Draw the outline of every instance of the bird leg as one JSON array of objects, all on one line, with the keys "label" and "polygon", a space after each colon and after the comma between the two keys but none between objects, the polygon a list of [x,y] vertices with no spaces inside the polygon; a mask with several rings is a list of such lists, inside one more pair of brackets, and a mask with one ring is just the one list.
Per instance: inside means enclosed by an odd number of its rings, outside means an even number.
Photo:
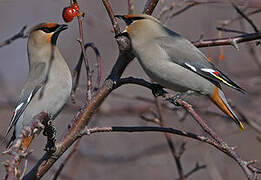
[{"label": "bird leg", "polygon": [[55,146],[56,136],[56,129],[52,124],[52,120],[49,120],[45,125],[45,127],[43,133],[44,136],[47,136],[47,143],[44,150],[51,154],[54,152],[55,152],[56,148]]}]

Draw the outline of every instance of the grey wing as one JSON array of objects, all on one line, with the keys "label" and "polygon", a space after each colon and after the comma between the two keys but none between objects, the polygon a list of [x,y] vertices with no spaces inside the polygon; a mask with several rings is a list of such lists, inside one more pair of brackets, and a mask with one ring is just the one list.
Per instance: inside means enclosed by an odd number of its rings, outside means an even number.
[{"label": "grey wing", "polygon": [[15,109],[13,112],[13,114],[12,118],[10,122],[7,130],[5,136],[7,136],[10,131],[16,124],[18,120],[25,110],[28,105],[31,101],[34,96],[37,92],[43,85],[45,68],[47,66],[43,63],[39,63],[41,64],[38,64],[30,70],[29,76],[25,84],[25,88],[22,91],[18,99],[16,104]]},{"label": "grey wing", "polygon": [[169,60],[183,67],[192,71],[209,80],[214,83],[214,84],[219,85],[219,83],[223,83],[239,91],[244,93],[246,91],[241,88],[235,83],[231,80],[223,73],[215,67],[212,63],[208,61],[205,55],[199,50],[190,42],[188,40],[173,32],[168,30],[167,32],[171,35],[170,36],[160,37],[156,38],[156,42],[159,46],[165,50],[169,57]]}]

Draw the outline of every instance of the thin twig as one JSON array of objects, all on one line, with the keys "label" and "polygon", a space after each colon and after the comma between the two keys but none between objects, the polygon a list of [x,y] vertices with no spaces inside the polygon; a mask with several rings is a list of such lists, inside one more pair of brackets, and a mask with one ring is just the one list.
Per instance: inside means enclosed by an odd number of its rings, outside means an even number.
[{"label": "thin twig", "polygon": [[[248,161],[242,160],[240,156],[234,151],[234,148],[228,146],[221,137],[216,134],[206,123],[194,110],[191,105],[184,101],[180,99],[176,100],[174,96],[168,94],[162,89],[158,87],[160,89],[155,90],[155,86],[148,82],[141,83],[143,82],[139,79],[137,79],[137,83],[135,84],[148,88],[150,88],[152,91],[157,92],[158,95],[163,96],[163,98],[173,104],[179,103],[178,104],[180,105],[188,112],[192,115],[193,119],[195,119],[197,123],[201,126],[204,131],[208,133],[221,148],[219,149],[235,160],[240,166],[248,178],[248,179],[252,180],[255,179],[255,173],[259,173],[259,171],[253,171],[254,168],[250,168],[249,163]],[[125,81],[126,83],[130,83],[134,84],[135,78],[130,79],[132,80]]]},{"label": "thin twig", "polygon": [[169,6],[163,6],[163,3],[162,6],[164,7],[162,7],[158,16],[162,23],[163,22],[164,24],[165,20],[164,22],[163,19],[164,15],[173,10],[176,5],[176,2],[172,2]]},{"label": "thin twig", "polygon": [[157,5],[159,0],[147,0],[144,7],[143,13],[146,14],[150,14],[148,15],[152,14],[152,13]]},{"label": "thin twig", "polygon": [[210,139],[204,136],[198,135],[193,133],[175,129],[171,128],[164,127],[150,126],[144,126],[146,127],[140,126],[130,126],[126,127],[118,126],[114,126],[110,127],[103,127],[85,128],[79,135],[79,136],[90,135],[94,133],[111,132],[163,132],[167,133],[174,134],[190,138],[200,141],[205,142],[214,146],[218,148],[219,149],[223,149],[222,151],[224,150],[220,145],[213,140]]},{"label": "thin twig", "polygon": [[72,148],[71,152],[69,153],[65,159],[60,165],[53,178],[53,180],[57,180],[57,179],[60,175],[63,169],[67,163],[71,158],[75,152],[76,152],[80,142],[80,139],[78,139]]},{"label": "thin twig", "polygon": [[[242,16],[237,16],[239,17],[236,17],[232,19],[220,21],[220,23],[219,24],[224,27],[225,26],[229,25],[238,20],[242,19]],[[247,18],[248,17],[261,12],[261,9],[257,9],[257,10],[252,11],[248,13],[246,13]]]},{"label": "thin twig", "polygon": [[82,20],[83,16],[77,16],[78,20],[79,27],[80,39],[78,40],[80,44],[82,50],[84,62],[85,62],[86,71],[87,81],[87,100],[90,100],[92,96],[92,78],[91,76],[89,64],[86,52],[84,46],[83,28],[83,24]]},{"label": "thin twig", "polygon": [[185,174],[185,178],[187,178],[194,173],[198,171],[207,167],[206,165],[199,165],[199,163],[196,163],[195,167],[187,173]]},{"label": "thin twig", "polygon": [[[185,110],[189,112],[196,121],[207,134],[208,134],[219,143],[222,144],[224,143],[224,146],[227,146],[226,142],[225,144],[224,142],[221,138],[221,137],[218,136],[206,123],[194,110],[191,105],[184,101],[180,99],[176,101],[178,102],[177,103],[182,106]],[[166,97],[169,102],[173,101],[168,97]]]},{"label": "thin twig", "polygon": [[[174,144],[171,139],[170,135],[168,133],[164,133],[165,137],[166,140],[172,155],[175,161],[177,167],[178,175],[179,173],[179,178],[180,180],[184,180],[185,179],[184,174],[183,168],[181,163],[180,158],[181,156],[178,155],[176,149],[175,145]],[[160,103],[158,97],[155,97],[155,103],[157,110],[159,116],[160,124],[161,127],[165,127],[165,120],[163,116],[161,104]]]},{"label": "thin twig", "polygon": [[235,42],[236,44],[261,39],[261,32],[256,32],[258,33],[251,33],[238,36],[236,36],[225,38],[213,39],[205,40],[201,40],[193,42],[192,42],[196,47],[200,48],[204,47],[219,46],[226,45],[230,45],[234,46]]},{"label": "thin twig", "polygon": [[143,121],[151,122],[155,124],[156,124],[160,125],[160,121],[159,118],[155,117],[151,118],[153,117],[149,117],[144,114],[147,112],[144,113],[140,115],[141,119],[145,120]]},{"label": "thin twig", "polygon": [[134,14],[134,0],[128,0],[128,14]]},{"label": "thin twig", "polygon": [[23,32],[26,30],[27,26],[25,26],[27,25],[23,26],[21,30],[16,34],[10,38],[7,38],[9,39],[2,41],[4,42],[0,42],[0,48],[2,47],[10,44],[14,41],[20,38],[27,38],[27,35]]},{"label": "thin twig", "polygon": [[96,44],[92,42],[90,43],[85,44],[85,46],[84,46],[87,51],[88,46],[89,47],[91,47],[94,52],[96,56],[96,63],[97,73],[97,77],[95,85],[93,89],[93,91],[97,91],[98,87],[99,88],[101,80],[102,73],[101,68],[101,57],[100,53],[98,49],[95,45]]},{"label": "thin twig", "polygon": [[247,34],[247,32],[240,31],[231,29],[229,29],[221,27],[219,27],[215,28],[219,31],[228,32],[242,34]]},{"label": "thin twig", "polygon": [[110,4],[108,0],[102,0],[103,3],[105,8],[106,8],[108,16],[109,16],[114,30],[115,36],[120,34],[120,29],[117,21],[114,14]]},{"label": "thin twig", "polygon": [[[85,52],[89,46],[90,47],[91,47],[94,52],[96,56],[96,61],[97,75],[97,79],[95,85],[93,89],[93,91],[97,91],[98,87],[100,86],[101,78],[101,58],[100,53],[98,49],[93,42],[91,42],[84,45]],[[81,72],[81,68],[83,60],[83,52],[82,52],[78,61],[73,71],[73,79],[74,77],[72,91],[73,99],[75,95],[75,92],[79,84],[79,81]]]},{"label": "thin twig", "polygon": [[[259,70],[261,70],[261,64],[259,56],[256,50],[255,45],[252,44],[254,43],[247,42],[246,44],[248,48],[247,49],[249,53],[252,57],[252,58],[254,61],[254,62]],[[246,29],[245,26],[243,19],[242,21],[241,19],[240,24],[241,28],[244,30]],[[257,43],[261,41],[257,41],[256,43]]]},{"label": "thin twig", "polygon": [[167,18],[170,19],[178,15],[179,15],[184,12],[193,7],[197,5],[210,4],[217,3],[221,3],[217,1],[202,2],[200,2],[192,0],[190,1],[188,1],[188,5],[183,8],[180,10],[174,13]]},{"label": "thin twig", "polygon": [[242,11],[233,3],[231,1],[231,3],[233,7],[237,12],[238,13],[251,25],[255,32],[256,32],[260,31],[258,29],[252,20]]},{"label": "thin twig", "polygon": [[[35,131],[39,132],[40,129],[43,129],[43,123],[49,120],[48,115],[48,114],[43,112],[34,117],[34,118],[33,122],[27,126],[24,127],[22,131],[17,137],[9,149],[1,153],[4,154],[8,154],[11,156],[9,161],[8,159],[4,164],[6,169],[6,180],[13,180],[18,178],[19,180],[23,174],[23,172],[20,172],[19,168],[21,160],[25,158],[32,152],[28,150],[29,145],[32,141]],[[28,144],[25,144],[25,139],[29,140]],[[31,137],[30,138],[30,139],[27,138]]]}]

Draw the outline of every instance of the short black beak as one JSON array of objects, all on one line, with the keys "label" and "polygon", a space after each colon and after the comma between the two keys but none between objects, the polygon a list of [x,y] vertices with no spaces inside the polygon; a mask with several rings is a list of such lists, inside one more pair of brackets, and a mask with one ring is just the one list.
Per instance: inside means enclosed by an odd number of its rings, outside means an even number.
[{"label": "short black beak", "polygon": [[53,45],[56,45],[57,39],[60,33],[61,32],[67,29],[68,27],[69,26],[65,24],[61,24],[60,26],[59,24],[55,31],[52,37],[51,42]]},{"label": "short black beak", "polygon": [[62,25],[59,25],[55,32],[60,32],[64,30],[68,29],[68,25],[64,24],[60,24]]}]

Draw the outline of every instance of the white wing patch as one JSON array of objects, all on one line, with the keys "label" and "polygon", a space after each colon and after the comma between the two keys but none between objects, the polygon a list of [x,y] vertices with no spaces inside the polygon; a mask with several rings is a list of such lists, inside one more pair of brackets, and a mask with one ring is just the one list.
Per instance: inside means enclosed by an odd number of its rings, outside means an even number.
[{"label": "white wing patch", "polygon": [[13,127],[14,127],[17,122],[19,118],[22,114],[26,108],[27,106],[30,102],[34,94],[35,94],[34,91],[36,92],[39,89],[33,89],[29,95],[27,98],[27,96],[20,100],[20,104],[16,106],[14,112],[13,110],[13,115],[10,123],[6,132],[5,136],[7,136],[7,135],[12,128]]},{"label": "white wing patch", "polygon": [[193,66],[187,63],[184,64],[192,70],[196,72],[197,72],[196,68]]},{"label": "white wing patch", "polygon": [[22,103],[18,105],[15,109],[14,114],[16,114],[18,110],[22,107],[24,103],[22,101]]},{"label": "white wing patch", "polygon": [[32,91],[27,100],[27,103],[30,102],[30,101],[32,97]]},{"label": "white wing patch", "polygon": [[213,74],[211,73],[217,72],[215,70],[207,68],[203,68],[200,70]]}]

